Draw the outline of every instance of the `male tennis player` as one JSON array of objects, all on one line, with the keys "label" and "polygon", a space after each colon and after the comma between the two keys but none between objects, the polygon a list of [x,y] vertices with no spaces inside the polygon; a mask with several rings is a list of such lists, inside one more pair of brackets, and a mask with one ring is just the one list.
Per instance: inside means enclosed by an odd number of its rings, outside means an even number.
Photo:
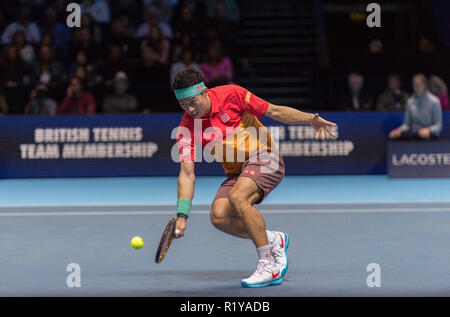
[{"label": "male tennis player", "polygon": [[210,216],[212,224],[221,231],[241,238],[252,239],[256,247],[259,260],[256,271],[248,278],[241,281],[244,287],[260,287],[282,283],[282,279],[288,268],[287,250],[289,243],[289,237],[287,233],[266,230],[264,220],[261,214],[253,205],[258,204],[279,184],[284,176],[284,162],[270,134],[259,121],[264,115],[285,124],[310,124],[316,131],[316,139],[320,135],[325,138],[324,131],[335,137],[330,127],[337,125],[323,119],[317,114],[305,113],[289,107],[270,104],[240,86],[234,85],[226,85],[208,89],[203,82],[204,76],[202,72],[193,68],[179,71],[175,76],[172,85],[179,103],[185,112],[177,131],[177,144],[179,149],[180,171],[178,179],[177,224],[178,237],[183,236],[193,197],[195,180],[194,163],[203,153],[199,148],[206,147],[224,167],[227,178],[218,190],[211,207]]}]

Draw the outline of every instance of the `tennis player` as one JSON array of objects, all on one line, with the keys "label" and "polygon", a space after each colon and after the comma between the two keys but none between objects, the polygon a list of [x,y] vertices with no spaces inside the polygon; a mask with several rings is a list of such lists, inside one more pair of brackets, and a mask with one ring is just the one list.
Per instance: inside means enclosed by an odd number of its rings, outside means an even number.
[{"label": "tennis player", "polygon": [[179,233],[178,238],[184,235],[194,193],[195,178],[194,162],[201,159],[205,147],[223,166],[227,178],[221,185],[212,203],[210,214],[211,222],[217,229],[234,236],[252,240],[256,248],[259,259],[256,271],[248,278],[241,280],[243,287],[261,287],[270,285],[281,284],[288,267],[287,249],[289,245],[289,235],[283,232],[266,230],[264,219],[254,205],[261,203],[274,188],[280,183],[284,176],[284,162],[272,137],[258,119],[267,116],[282,123],[311,125],[316,131],[316,140],[320,135],[324,140],[326,132],[335,137],[330,127],[337,125],[323,119],[317,114],[309,114],[289,107],[274,105],[256,96],[244,88],[237,85],[226,85],[208,89],[203,82],[204,74],[195,68],[179,71],[175,76],[172,84],[177,100],[185,112],[177,131],[177,143],[179,151],[177,159],[181,162],[177,190],[178,195],[176,228]]}]

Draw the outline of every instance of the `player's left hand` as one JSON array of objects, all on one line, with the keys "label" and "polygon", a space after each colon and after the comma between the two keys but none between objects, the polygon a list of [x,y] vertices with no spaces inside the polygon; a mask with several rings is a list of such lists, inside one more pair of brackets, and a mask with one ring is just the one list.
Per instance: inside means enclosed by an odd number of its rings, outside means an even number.
[{"label": "player's left hand", "polygon": [[330,129],[330,126],[337,126],[336,124],[326,120],[320,117],[318,113],[315,113],[313,118],[311,120],[311,126],[317,131],[314,139],[318,139],[320,134],[322,140],[325,140],[325,135],[324,131],[325,131],[333,137],[336,137],[335,133]]}]

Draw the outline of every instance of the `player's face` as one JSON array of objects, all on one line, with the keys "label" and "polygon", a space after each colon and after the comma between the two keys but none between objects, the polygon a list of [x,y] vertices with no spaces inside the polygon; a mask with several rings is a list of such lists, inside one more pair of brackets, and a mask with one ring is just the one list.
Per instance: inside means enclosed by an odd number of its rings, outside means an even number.
[{"label": "player's face", "polygon": [[206,91],[196,96],[179,100],[179,102],[184,111],[188,113],[191,117],[195,119],[199,119],[207,116],[209,112],[209,108],[208,99]]}]

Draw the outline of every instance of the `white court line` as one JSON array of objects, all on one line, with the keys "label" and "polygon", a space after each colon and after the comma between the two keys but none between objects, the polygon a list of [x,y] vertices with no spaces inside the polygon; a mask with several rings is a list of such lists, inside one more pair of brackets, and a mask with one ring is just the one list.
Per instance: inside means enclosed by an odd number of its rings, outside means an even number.
[{"label": "white court line", "polygon": [[[446,208],[437,208],[429,207],[427,208],[393,208],[389,209],[375,208],[343,209],[324,209],[302,210],[283,210],[275,209],[261,210],[262,214],[311,214],[334,213],[349,213],[353,214],[376,213],[398,213],[439,212],[443,213],[450,212],[450,207]],[[0,212],[0,217],[27,217],[50,216],[120,216],[127,215],[125,216],[134,215],[175,215],[175,212],[171,211],[91,211],[93,212],[85,211],[81,211],[79,212]],[[209,211],[192,211],[191,214],[209,214]]]}]

